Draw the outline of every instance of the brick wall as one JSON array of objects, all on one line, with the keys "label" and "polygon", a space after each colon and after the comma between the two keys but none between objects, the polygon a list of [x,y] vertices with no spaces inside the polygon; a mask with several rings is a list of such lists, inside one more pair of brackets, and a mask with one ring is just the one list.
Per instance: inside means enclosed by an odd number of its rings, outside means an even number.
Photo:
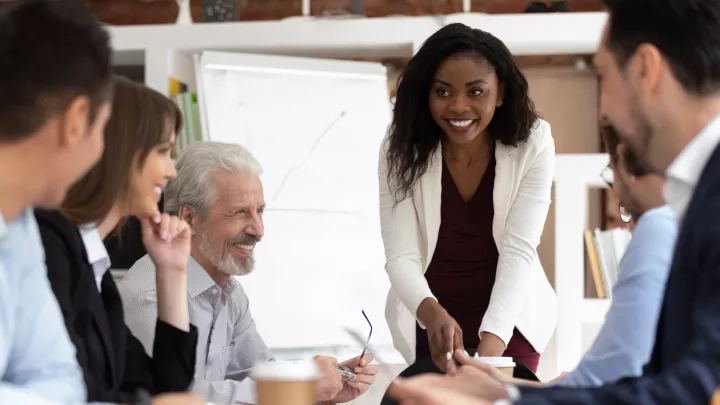
[{"label": "brick wall", "polygon": [[[177,6],[174,0],[83,0],[104,22],[114,25],[173,23],[177,15]],[[412,15],[442,14],[462,12],[462,0],[364,0],[364,13],[371,16],[384,16],[397,14]],[[301,0],[237,0],[241,20],[270,20],[301,15]],[[530,0],[472,0],[472,11],[492,13],[517,13],[522,11]],[[321,15],[325,12],[350,11],[350,0],[311,0],[311,11],[313,15]],[[602,9],[602,0],[567,0],[573,11],[597,11]],[[191,0],[193,19],[197,22],[203,22],[203,0]]]}]

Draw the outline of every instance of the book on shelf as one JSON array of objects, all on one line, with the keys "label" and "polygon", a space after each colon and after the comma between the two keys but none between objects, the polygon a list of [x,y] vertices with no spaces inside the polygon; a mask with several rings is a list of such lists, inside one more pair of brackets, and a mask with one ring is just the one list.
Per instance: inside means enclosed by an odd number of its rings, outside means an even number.
[{"label": "book on shelf", "polygon": [[170,91],[172,100],[177,104],[183,115],[183,127],[177,137],[176,145],[178,154],[187,146],[203,139],[200,123],[199,106],[196,94],[188,91],[187,86],[183,83],[171,78],[171,87]]},{"label": "book on shelf", "polygon": [[626,228],[614,228],[607,230],[601,230],[597,229],[585,231],[584,236],[587,254],[590,263],[590,267],[598,298],[612,298],[612,287],[617,280],[618,274],[618,265],[631,239],[631,234]]},{"label": "book on shelf", "polygon": [[188,92],[188,85],[185,83],[173,77],[169,77],[169,98],[173,98],[181,93]]}]

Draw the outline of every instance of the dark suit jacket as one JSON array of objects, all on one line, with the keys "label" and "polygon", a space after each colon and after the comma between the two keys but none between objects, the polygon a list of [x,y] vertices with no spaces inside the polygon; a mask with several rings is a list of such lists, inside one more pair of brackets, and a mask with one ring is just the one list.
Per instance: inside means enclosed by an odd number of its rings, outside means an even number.
[{"label": "dark suit jacket", "polygon": [[152,394],[187,390],[194,376],[197,329],[192,325],[190,332],[184,332],[158,319],[152,358],[147,355],[142,345],[125,325],[122,302],[110,271],[106,272],[102,280],[102,294],[98,291],[92,267],[88,260],[86,252],[79,230],[57,211],[36,210],[35,213],[45,250],[48,275],[54,293],[60,305],[70,337],[76,347],[78,361],[83,370],[88,392],[88,401],[126,402],[134,400],[137,390],[144,389]]},{"label": "dark suit jacket", "polygon": [[635,405],[708,404],[715,390],[720,384],[720,147],[713,153],[701,176],[680,228],[662,307],[653,353],[641,377],[623,380],[594,389],[575,389],[551,388],[539,390],[523,389],[519,404],[600,404]]}]

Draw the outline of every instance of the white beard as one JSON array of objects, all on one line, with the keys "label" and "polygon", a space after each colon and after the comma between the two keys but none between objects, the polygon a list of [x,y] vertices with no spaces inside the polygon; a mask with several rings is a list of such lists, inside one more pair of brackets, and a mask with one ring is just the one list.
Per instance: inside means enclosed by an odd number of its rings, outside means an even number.
[{"label": "white beard", "polygon": [[199,239],[199,248],[204,257],[220,272],[233,276],[241,276],[249,274],[253,271],[255,262],[253,253],[249,256],[240,260],[236,260],[230,255],[220,258],[215,255],[214,254],[209,242],[206,232],[202,232]]}]

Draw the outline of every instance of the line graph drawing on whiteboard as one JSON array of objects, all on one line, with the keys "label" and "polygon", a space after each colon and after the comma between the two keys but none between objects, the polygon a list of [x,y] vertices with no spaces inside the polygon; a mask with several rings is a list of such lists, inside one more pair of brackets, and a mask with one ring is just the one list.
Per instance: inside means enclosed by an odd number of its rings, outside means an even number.
[{"label": "line graph drawing on whiteboard", "polygon": [[346,113],[345,111],[341,111],[341,112],[327,127],[317,138],[310,149],[306,157],[298,164],[288,169],[283,176],[281,181],[277,189],[273,198],[274,201],[277,201],[279,196],[283,189],[283,187],[291,174],[302,167],[310,158],[322,140],[330,131],[335,125],[338,121],[344,117]]}]

